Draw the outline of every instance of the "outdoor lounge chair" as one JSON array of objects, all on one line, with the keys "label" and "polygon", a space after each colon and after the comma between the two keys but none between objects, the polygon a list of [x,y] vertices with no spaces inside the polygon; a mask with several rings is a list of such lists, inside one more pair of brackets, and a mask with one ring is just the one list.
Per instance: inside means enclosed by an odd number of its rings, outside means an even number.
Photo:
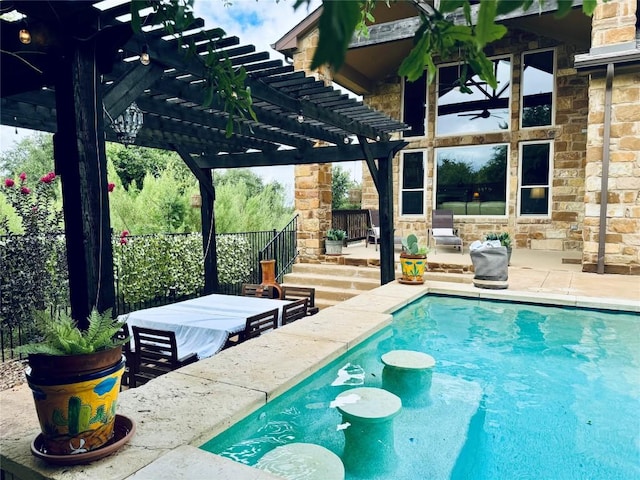
[{"label": "outdoor lounge chair", "polygon": [[365,245],[367,248],[370,242],[374,243],[376,251],[377,251],[380,238],[380,231],[379,210],[369,209],[369,224],[366,239]]},{"label": "outdoor lounge chair", "polygon": [[463,252],[463,240],[458,235],[458,230],[453,228],[453,211],[451,210],[438,209],[432,211],[432,227],[429,231],[429,245],[430,247],[433,240],[434,253],[437,253],[437,247],[442,245],[455,247],[460,249],[461,255]]}]

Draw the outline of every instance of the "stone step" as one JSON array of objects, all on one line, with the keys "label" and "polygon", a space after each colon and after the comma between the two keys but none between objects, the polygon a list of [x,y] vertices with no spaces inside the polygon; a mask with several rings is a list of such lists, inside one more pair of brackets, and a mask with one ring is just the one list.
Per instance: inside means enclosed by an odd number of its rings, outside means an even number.
[{"label": "stone step", "polygon": [[[281,285],[294,285],[312,287],[316,288],[315,300],[316,306],[322,309],[336,305],[343,301],[380,286],[380,269],[373,267],[326,264],[294,264],[292,273],[286,274]],[[469,274],[438,272],[425,272],[425,281],[472,283],[473,275]],[[396,276],[400,277],[399,264],[396,269]]]}]

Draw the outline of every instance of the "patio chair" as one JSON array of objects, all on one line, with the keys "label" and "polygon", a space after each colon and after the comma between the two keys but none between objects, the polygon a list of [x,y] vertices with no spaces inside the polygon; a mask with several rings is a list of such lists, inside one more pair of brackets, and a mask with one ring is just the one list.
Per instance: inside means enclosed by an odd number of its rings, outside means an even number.
[{"label": "patio chair", "polygon": [[298,300],[304,298],[308,298],[307,315],[312,315],[318,313],[319,308],[315,306],[315,288],[311,287],[293,286],[283,286],[283,300]]},{"label": "patio chair", "polygon": [[135,348],[135,365],[129,379],[131,388],[143,384],[150,380],[198,360],[196,353],[191,353],[178,357],[175,332],[139,327],[133,324],[132,329]]},{"label": "patio chair", "polygon": [[307,314],[308,298],[302,298],[304,299],[297,300],[283,307],[282,318],[282,324],[283,326],[305,317]]},{"label": "patio chair", "polygon": [[278,298],[277,293],[274,287],[270,285],[252,284],[243,284],[242,286],[241,295],[262,298],[269,298],[271,299]]},{"label": "patio chair", "polygon": [[249,339],[257,337],[266,332],[278,328],[278,318],[279,312],[277,308],[247,317],[244,330],[229,338],[223,348],[225,349],[239,344]]},{"label": "patio chair", "polygon": [[461,254],[463,254],[463,240],[458,234],[458,230],[453,227],[453,210],[437,209],[432,211],[432,227],[429,231],[429,246],[431,246],[431,242],[433,239],[434,253],[437,253],[437,247],[442,245],[455,247],[460,249]]},{"label": "patio chair", "polygon": [[380,229],[379,210],[369,209],[369,223],[365,245],[367,248],[370,242],[374,243],[376,251],[378,250],[378,246],[380,239]]}]

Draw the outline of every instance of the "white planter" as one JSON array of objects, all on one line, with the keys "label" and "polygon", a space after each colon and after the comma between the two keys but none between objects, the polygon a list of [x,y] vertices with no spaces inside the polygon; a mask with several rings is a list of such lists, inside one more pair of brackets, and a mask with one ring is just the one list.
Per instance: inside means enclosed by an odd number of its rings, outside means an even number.
[{"label": "white planter", "polygon": [[343,240],[325,240],[325,253],[328,255],[342,255]]}]

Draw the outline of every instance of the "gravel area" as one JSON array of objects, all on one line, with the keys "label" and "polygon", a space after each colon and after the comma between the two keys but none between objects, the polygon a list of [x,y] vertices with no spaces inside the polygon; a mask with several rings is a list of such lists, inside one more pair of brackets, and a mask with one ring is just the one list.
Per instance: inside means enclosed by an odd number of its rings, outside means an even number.
[{"label": "gravel area", "polygon": [[26,366],[26,360],[14,360],[0,363],[0,392],[22,384],[26,382],[24,371]]}]

